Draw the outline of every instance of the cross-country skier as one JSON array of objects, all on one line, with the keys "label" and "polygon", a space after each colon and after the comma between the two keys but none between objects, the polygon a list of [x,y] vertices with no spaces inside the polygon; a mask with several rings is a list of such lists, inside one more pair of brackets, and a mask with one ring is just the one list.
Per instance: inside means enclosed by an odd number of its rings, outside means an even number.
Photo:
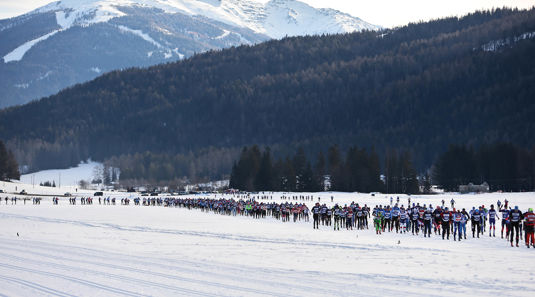
[{"label": "cross-country skier", "polygon": [[418,218],[419,216],[418,209],[415,207],[414,206],[411,212],[411,226],[412,234],[414,235],[416,231],[416,235],[418,235],[419,229]]},{"label": "cross-country skier", "polygon": [[383,231],[384,233],[385,229],[389,232],[391,232],[392,228],[391,220],[392,216],[392,213],[390,207],[391,206],[387,206],[384,212],[383,223]]},{"label": "cross-country skier", "polygon": [[407,226],[408,214],[404,207],[403,208],[403,204],[400,209],[399,222],[400,230],[401,231],[399,232],[406,233],[407,230]]},{"label": "cross-country skier", "polygon": [[481,220],[482,232],[481,232],[483,235],[485,231],[486,233],[486,225],[488,212],[484,205],[483,205],[479,208],[481,216]]},{"label": "cross-country skier", "polygon": [[353,211],[351,207],[348,207],[346,213],[346,230],[353,230]]},{"label": "cross-country skier", "polygon": [[510,210],[505,207],[504,208],[500,208],[499,211],[500,212],[502,213],[502,222],[501,227],[502,225],[501,232],[501,238],[504,238],[503,234],[504,228],[505,226],[506,232],[506,236],[508,239],[509,231],[509,227],[508,222],[509,218],[509,214]]},{"label": "cross-country skier", "polygon": [[516,205],[514,209],[510,211],[510,225],[511,223],[510,230],[510,237],[511,247],[513,247],[513,240],[516,229],[516,246],[518,247],[519,245],[520,225],[523,218],[523,214],[522,213],[518,208]]},{"label": "cross-country skier", "polygon": [[524,231],[525,229],[525,242],[527,247],[529,248],[530,246],[535,247],[535,238],[534,234],[535,224],[535,215],[533,211],[533,208],[529,208],[527,212],[523,214],[523,215],[525,222],[525,226]]},{"label": "cross-country skier", "polygon": [[462,235],[462,231],[460,225],[462,217],[462,214],[459,209],[457,211],[453,213],[453,231],[454,241],[458,240],[456,238],[457,233],[459,233],[459,242],[461,239]]},{"label": "cross-country skier", "polygon": [[447,206],[442,214],[442,237],[444,241],[446,234],[449,241],[450,229],[451,214],[447,208]]},{"label": "cross-country skier", "polygon": [[442,211],[438,205],[434,211],[433,210],[434,222],[434,231],[436,235],[437,233],[438,230],[438,235],[440,235],[440,230],[442,214]]},{"label": "cross-country skier", "polygon": [[396,230],[396,234],[397,233],[399,232],[400,224],[400,208],[399,208],[397,203],[396,203],[392,210],[391,214],[392,218],[392,223]]},{"label": "cross-country skier", "polygon": [[378,209],[374,211],[373,215],[373,219],[374,225],[376,232],[376,234],[381,234],[382,224],[382,212]]},{"label": "cross-country skier", "polygon": [[463,209],[461,212],[461,219],[459,227],[459,242],[461,239],[462,235],[464,235],[464,239],[466,240],[466,225],[468,220],[470,220],[470,218],[468,214],[464,208]]},{"label": "cross-country skier", "polygon": [[433,220],[433,216],[432,209],[428,208],[424,211],[423,219],[424,223],[424,237],[430,237],[432,221]]},{"label": "cross-country skier", "polygon": [[495,209],[494,210],[494,205],[491,205],[490,208],[489,212],[488,210],[489,220],[489,236],[491,236],[495,237],[495,227],[496,219],[498,219],[499,221],[498,215]]},{"label": "cross-country skier", "polygon": [[481,232],[481,214],[478,209],[475,209],[472,214],[471,217],[472,220],[471,221],[472,226],[473,238],[475,237],[475,233],[477,229],[477,236],[479,239],[479,235]]},{"label": "cross-country skier", "polygon": [[320,208],[320,204],[318,203],[316,203],[314,207],[312,207],[311,211],[313,215],[313,229],[319,229],[319,222]]},{"label": "cross-country skier", "polygon": [[341,210],[337,203],[334,207],[334,212],[333,210],[334,216],[334,230],[340,230],[340,222]]}]

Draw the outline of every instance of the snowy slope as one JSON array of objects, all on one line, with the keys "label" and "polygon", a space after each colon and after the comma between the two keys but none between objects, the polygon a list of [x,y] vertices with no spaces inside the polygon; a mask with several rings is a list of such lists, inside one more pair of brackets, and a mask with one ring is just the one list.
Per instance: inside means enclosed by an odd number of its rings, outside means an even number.
[{"label": "snowy slope", "polygon": [[[256,220],[246,217],[231,217],[173,208],[134,206],[69,206],[65,200],[53,207],[48,199],[40,205],[0,205],[0,248],[0,278],[2,282],[1,294],[9,296],[281,296],[384,296],[533,296],[535,272],[530,265],[534,250],[523,248],[510,248],[504,239],[486,237],[458,242],[444,241],[436,235],[431,238],[391,233],[377,236],[371,230],[335,232],[324,226],[312,231],[311,222],[285,223],[271,219]],[[416,197],[419,202],[437,204],[440,199],[454,197],[462,208],[506,199],[525,208],[533,204],[534,193],[523,194],[445,195]],[[384,195],[372,197],[368,194],[333,194],[338,202],[355,200],[361,203],[377,204],[385,200]],[[324,193],[321,200],[326,200],[332,194]],[[281,194],[274,194],[274,200]]]},{"label": "snowy slope", "polygon": [[21,16],[0,21],[0,87],[3,91],[0,101],[0,108],[20,104],[54,94],[67,87],[90,80],[105,72],[133,67],[143,67],[180,60],[202,52],[246,44],[251,45],[273,38],[311,34],[340,33],[379,28],[350,15],[330,9],[316,9],[296,0],[78,0],[64,0],[52,3]]},{"label": "snowy slope", "polygon": [[135,6],[156,8],[161,9],[168,13],[185,13],[191,15],[202,16],[235,26],[245,27],[274,38],[312,34],[353,32],[366,29],[375,30],[381,28],[368,23],[360,19],[332,9],[316,9],[302,2],[295,0],[273,0],[269,1],[249,0],[63,0],[50,4],[35,11],[37,13],[54,11],[59,23],[63,29],[76,25],[88,25],[101,22],[106,22],[113,18],[126,15],[117,7],[130,7]]},{"label": "snowy slope", "polygon": [[6,63],[16,61],[20,61],[28,50],[36,44],[47,39],[55,34],[59,32],[59,30],[55,30],[38,38],[29,41],[24,43],[3,57],[4,63]]},{"label": "snowy slope", "polygon": [[66,186],[77,186],[82,179],[89,182],[94,180],[95,168],[100,168],[103,166],[101,162],[89,162],[80,164],[76,167],[65,169],[54,169],[41,171],[29,174],[21,175],[20,182],[26,184],[31,184],[38,185],[45,182],[54,182],[57,186],[61,185]]},{"label": "snowy slope", "polygon": [[[330,9],[316,9],[304,3],[293,0],[272,0],[264,3],[253,0],[122,0],[62,0],[47,5],[31,12],[29,14],[47,13],[51,12],[55,13],[57,23],[63,31],[74,26],[88,26],[93,24],[107,22],[114,18],[123,17],[129,15],[120,8],[129,7],[158,8],[168,13],[183,13],[195,16],[201,16],[235,26],[247,28],[259,33],[275,38],[282,38],[280,37],[331,33],[343,33],[364,30],[376,30],[380,28],[344,13]],[[21,60],[25,52],[37,43],[46,39],[60,30],[55,30],[50,33],[25,43],[3,57],[5,63]],[[147,35],[138,35],[149,42],[156,43]],[[124,31],[124,26],[119,28]]]}]

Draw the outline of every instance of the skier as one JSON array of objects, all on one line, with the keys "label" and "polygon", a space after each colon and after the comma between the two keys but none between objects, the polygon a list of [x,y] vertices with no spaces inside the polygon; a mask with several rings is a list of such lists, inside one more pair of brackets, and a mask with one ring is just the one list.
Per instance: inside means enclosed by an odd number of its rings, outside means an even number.
[{"label": "skier", "polygon": [[451,213],[449,212],[447,206],[442,214],[442,237],[444,241],[446,234],[449,241],[450,229]]},{"label": "skier", "polygon": [[493,205],[491,205],[489,212],[488,210],[489,220],[489,236],[491,236],[495,237],[495,227],[496,219],[500,220],[499,219],[496,210],[495,210]]},{"label": "skier", "polygon": [[462,235],[462,231],[460,225],[462,218],[462,214],[459,209],[458,211],[453,214],[453,221],[454,225],[453,230],[454,241],[458,240],[456,238],[457,233],[459,233],[459,242],[461,239]]},{"label": "skier", "polygon": [[466,226],[467,222],[470,218],[467,212],[466,212],[464,208],[463,211],[461,213],[461,218],[459,226],[459,242],[461,239],[462,235],[464,235],[464,239],[466,240]]},{"label": "skier", "polygon": [[356,211],[357,223],[357,229],[364,229],[364,218],[363,220],[364,213],[362,208],[357,205]]},{"label": "skier", "polygon": [[319,220],[320,208],[320,204],[318,203],[316,203],[314,207],[312,207],[311,211],[313,215],[313,229],[319,229]]},{"label": "skier", "polygon": [[520,225],[523,218],[523,214],[522,213],[518,208],[516,205],[514,209],[510,211],[510,225],[511,223],[510,230],[510,237],[511,247],[513,247],[513,240],[515,231],[516,229],[516,246],[518,247],[519,245]]},{"label": "skier", "polygon": [[385,229],[389,232],[392,230],[391,217],[392,213],[390,209],[390,206],[387,206],[385,212],[384,210],[383,227],[383,231],[384,233]]},{"label": "skier", "polygon": [[369,207],[365,204],[363,208],[363,216],[364,224],[366,228],[367,230],[368,228],[368,218],[370,215],[370,211]]},{"label": "skier", "polygon": [[381,234],[382,224],[382,212],[378,211],[380,210],[378,209],[376,210],[375,210],[373,214],[374,218],[373,219],[374,225],[376,232],[376,234]]},{"label": "skier", "polygon": [[334,207],[334,230],[340,230],[340,222],[341,210],[337,203]]},{"label": "skier", "polygon": [[396,231],[397,234],[399,232],[400,224],[399,217],[400,219],[400,210],[397,203],[396,203],[392,210],[392,223],[395,227]]},{"label": "skier", "polygon": [[436,235],[437,233],[438,230],[438,235],[440,235],[440,227],[441,223],[442,211],[438,205],[434,211],[433,210],[434,220],[434,231]]},{"label": "skier", "polygon": [[404,207],[403,208],[403,204],[400,209],[399,222],[400,232],[402,233],[406,233],[407,230],[407,226],[408,214]]},{"label": "skier", "polygon": [[322,225],[325,225],[327,221],[327,208],[325,204],[323,204],[320,209],[321,219]]},{"label": "skier", "polygon": [[506,238],[508,238],[509,232],[509,226],[508,222],[509,218],[509,211],[505,206],[502,210],[502,208],[498,211],[502,213],[502,222],[501,227],[502,225],[501,232],[501,238],[504,238],[503,234],[504,228],[505,226],[506,232]]},{"label": "skier", "polygon": [[486,224],[488,212],[484,205],[483,204],[480,208],[481,220],[482,230],[484,230],[480,233],[484,234],[485,231],[486,233]]},{"label": "skier", "polygon": [[530,246],[535,247],[535,243],[534,245],[535,240],[534,236],[535,222],[535,215],[533,211],[533,208],[529,208],[527,212],[523,214],[523,216],[525,220],[525,229],[524,227],[525,233],[525,242],[527,247],[529,248]]},{"label": "skier", "polygon": [[348,207],[346,213],[346,230],[353,230],[353,212],[351,208],[352,207]]},{"label": "skier", "polygon": [[423,216],[424,224],[424,236],[425,238],[427,233],[427,237],[430,237],[432,221],[433,220],[433,216],[432,209],[428,208],[429,209],[426,209]]},{"label": "skier", "polygon": [[475,236],[475,232],[477,229],[477,236],[479,239],[479,235],[481,232],[481,215],[478,209],[475,209],[471,216],[472,222],[471,220],[472,225],[473,239]]},{"label": "skier", "polygon": [[412,234],[414,235],[416,231],[416,235],[418,235],[419,230],[418,219],[419,213],[418,215],[418,210],[414,205],[411,211],[411,226]]}]

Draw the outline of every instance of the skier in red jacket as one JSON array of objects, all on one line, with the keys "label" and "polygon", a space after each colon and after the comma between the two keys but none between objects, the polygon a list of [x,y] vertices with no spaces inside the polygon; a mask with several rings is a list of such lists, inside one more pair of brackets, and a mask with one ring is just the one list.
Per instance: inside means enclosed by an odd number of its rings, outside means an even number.
[{"label": "skier in red jacket", "polygon": [[524,229],[525,231],[525,242],[527,247],[529,248],[530,246],[535,247],[534,243],[535,241],[534,235],[535,223],[535,215],[533,212],[533,208],[529,208],[527,212],[523,214],[525,227]]}]

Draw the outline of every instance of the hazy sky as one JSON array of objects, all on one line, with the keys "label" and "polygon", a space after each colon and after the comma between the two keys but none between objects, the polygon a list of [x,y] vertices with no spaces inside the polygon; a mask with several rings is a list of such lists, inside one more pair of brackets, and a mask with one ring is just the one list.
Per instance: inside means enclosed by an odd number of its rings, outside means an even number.
[{"label": "hazy sky", "polygon": [[[529,8],[535,5],[535,0],[363,0],[300,0],[316,7],[331,7],[351,14],[371,23],[387,27],[397,26],[421,20],[426,20],[449,16],[462,15],[480,9],[486,9],[506,6],[510,7]],[[32,10],[53,1],[49,0],[0,0],[0,19],[16,16]],[[257,1],[265,2],[268,0],[258,0]]]}]

